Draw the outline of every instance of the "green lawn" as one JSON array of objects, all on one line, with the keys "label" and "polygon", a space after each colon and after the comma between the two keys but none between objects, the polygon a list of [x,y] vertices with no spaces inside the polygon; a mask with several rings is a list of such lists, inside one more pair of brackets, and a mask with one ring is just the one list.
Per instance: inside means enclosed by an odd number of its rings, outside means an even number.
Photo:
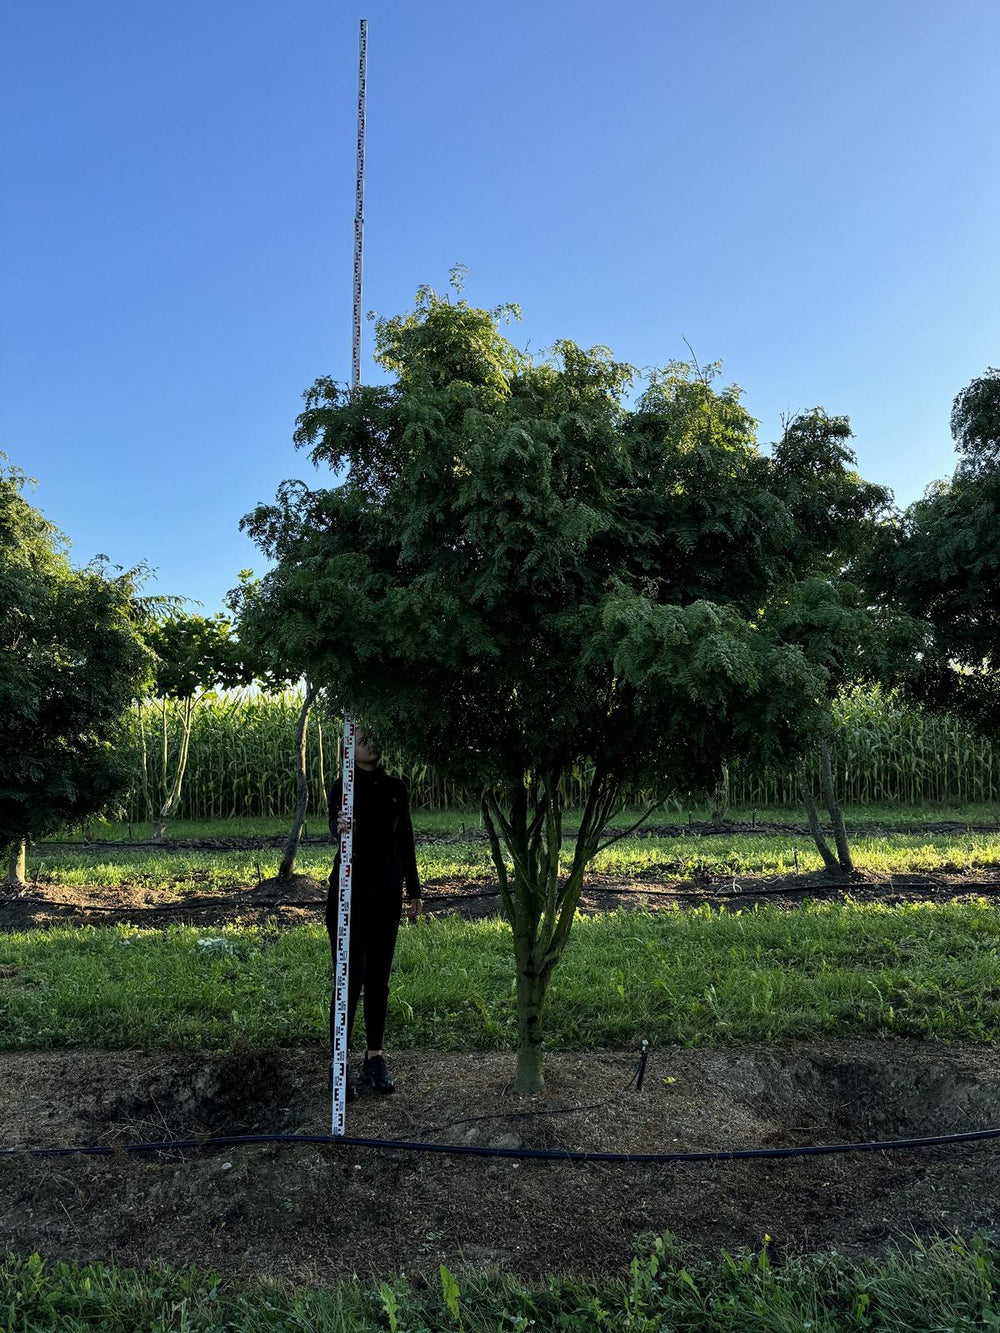
[{"label": "green lawn", "polygon": [[[68,885],[112,886],[127,883],[141,883],[145,888],[182,893],[251,885],[276,874],[282,857],[280,849],[221,852],[159,849],[49,849],[42,847],[27,857],[27,878],[41,882]],[[428,845],[418,848],[418,865],[423,879],[447,877],[480,878],[491,874],[488,845],[472,841],[459,844]],[[331,846],[308,846],[299,850],[295,871],[324,880],[328,878],[335,853]]]},{"label": "green lawn", "polygon": [[[843,807],[848,825],[881,827],[903,830],[915,824],[950,822],[961,824],[996,825],[1000,831],[1000,808],[995,804],[934,803],[916,806],[888,804]],[[261,838],[286,835],[290,825],[290,815],[265,818],[238,818],[208,821],[173,820],[167,828],[168,841],[222,837]],[[481,826],[478,807],[437,811],[414,809],[412,816],[416,835],[439,836],[458,833],[462,827],[479,830]],[[152,822],[122,823],[93,821],[83,829],[61,831],[49,841],[148,841],[153,829]],[[805,813],[800,805],[782,806],[732,806],[725,816],[736,823],[780,823],[805,824]],[[689,821],[707,821],[711,812],[707,804],[672,802],[654,812],[649,823],[681,825]],[[316,814],[306,822],[308,835],[328,834],[327,816]],[[643,808],[625,810],[615,817],[616,826],[626,828],[643,814]],[[568,810],[564,822],[567,835],[575,834],[579,826],[580,810]]]},{"label": "green lawn", "polygon": [[[28,877],[44,883],[109,886],[135,881],[151,889],[185,892],[250,884],[275,874],[280,861],[279,849],[222,852],[161,849],[48,848],[41,844],[27,858]],[[686,835],[674,838],[635,836],[623,839],[599,854],[592,867],[597,872],[657,879],[694,878],[705,874],[737,876],[807,872],[823,868],[821,860],[808,834],[782,836],[729,835],[707,838]],[[989,871],[1000,867],[1000,830],[995,834],[956,833],[941,835],[909,833],[853,839],[852,846],[858,870],[873,872]],[[488,878],[494,875],[487,842],[477,839],[456,842],[419,844],[416,859],[422,880]],[[306,846],[299,852],[297,870],[325,880],[332,865],[333,849],[329,846]],[[573,848],[568,842],[562,855],[568,869]]]},{"label": "green lawn", "polygon": [[[291,824],[291,814],[262,818],[237,817],[213,820],[176,819],[167,824],[166,841],[217,838],[264,838],[286,836]],[[151,837],[154,826],[152,822],[107,822],[95,820],[81,828],[62,830],[45,841],[71,841],[83,844],[89,841],[146,841]],[[463,825],[478,829],[480,825],[479,810],[470,808],[435,811],[413,810],[412,819],[416,835],[440,836],[458,832]],[[314,814],[307,819],[305,832],[309,836],[329,836],[328,817],[324,814]]]},{"label": "green lawn", "polygon": [[[578,919],[551,993],[547,1034],[550,1045],[572,1049],[631,1045],[644,1035],[659,1043],[732,1043],[825,1033],[901,1035],[991,1041],[1000,1037],[1000,922],[993,904],[981,899],[971,903],[884,905],[808,903],[793,915],[770,908],[723,914],[706,907],[654,916],[630,912]],[[326,934],[319,924],[287,930],[252,928],[141,930],[133,927],[56,929],[0,936],[0,963],[17,969],[0,981],[0,1045],[7,1047],[92,1046],[228,1047],[241,1040],[261,1044],[317,1041],[325,1035],[331,970]],[[511,1045],[514,1036],[513,969],[509,928],[498,919],[471,922],[448,917],[403,929],[397,951],[387,1044],[394,1047],[491,1048]],[[209,936],[228,940],[232,953],[216,954],[198,943]]]}]

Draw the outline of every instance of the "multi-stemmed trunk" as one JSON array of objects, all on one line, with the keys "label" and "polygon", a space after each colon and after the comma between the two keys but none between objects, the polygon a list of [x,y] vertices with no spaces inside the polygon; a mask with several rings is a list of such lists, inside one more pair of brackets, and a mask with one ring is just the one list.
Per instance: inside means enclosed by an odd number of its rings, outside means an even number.
[{"label": "multi-stemmed trunk", "polygon": [[307,730],[310,711],[318,693],[318,686],[308,683],[296,730],[296,784],[297,794],[295,815],[278,873],[278,879],[289,879],[292,874],[304,824],[308,798],[308,786],[306,768]]},{"label": "multi-stemmed trunk", "polygon": [[855,870],[849,844],[845,821],[837,798],[832,768],[832,759],[829,741],[823,740],[820,745],[820,784],[824,804],[829,814],[836,848],[836,855],[830,847],[821,828],[816,806],[809,783],[805,759],[800,762],[797,774],[800,792],[806,811],[810,832],[824,862],[826,873],[833,875],[851,875]]},{"label": "multi-stemmed trunk", "polygon": [[854,874],[854,868],[844,818],[837,798],[833,776],[830,744],[827,740],[823,740],[820,747],[821,769],[821,788],[824,800],[830,815],[840,868],[844,874]]},{"label": "multi-stemmed trunk", "polygon": [[[160,811],[152,837],[153,842],[163,841],[166,825],[175,813],[179,805],[183,780],[187,764],[193,714],[197,701],[190,696],[182,701],[182,733],[181,744],[172,784],[166,799]],[[165,720],[166,705],[164,701],[164,773],[166,769],[166,743]]]},{"label": "multi-stemmed trunk", "polygon": [[815,801],[813,797],[809,782],[806,763],[804,759],[799,762],[797,774],[800,793],[806,812],[811,836],[823,860],[826,872],[832,875],[839,874],[839,864],[836,856],[827,842],[821,826]]},{"label": "multi-stemmed trunk", "polygon": [[521,1095],[540,1092],[544,1085],[542,1069],[545,1004],[551,980],[565,949],[583,885],[584,872],[599,850],[636,828],[643,820],[602,844],[600,838],[620,800],[621,784],[597,767],[593,776],[568,873],[560,874],[564,801],[563,772],[555,771],[539,774],[531,784],[515,783],[503,789],[492,788],[483,793],[482,808],[505,915],[512,928],[516,970],[517,1048],[514,1090]]},{"label": "multi-stemmed trunk", "polygon": [[711,809],[710,814],[710,823],[719,824],[724,819],[730,803],[730,777],[728,764],[724,762],[720,766],[719,774],[715,785],[710,794]]}]

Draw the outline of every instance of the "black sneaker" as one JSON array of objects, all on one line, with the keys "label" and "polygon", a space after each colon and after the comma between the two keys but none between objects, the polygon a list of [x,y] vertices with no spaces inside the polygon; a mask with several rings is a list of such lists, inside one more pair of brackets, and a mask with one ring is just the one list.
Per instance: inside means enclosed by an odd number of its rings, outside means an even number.
[{"label": "black sneaker", "polygon": [[[348,1069],[346,1083],[346,1102],[350,1103],[357,1099],[360,1089],[357,1079],[352,1076]],[[333,1090],[333,1066],[331,1062],[328,1072],[328,1093],[332,1098]]]},{"label": "black sneaker", "polygon": [[362,1068],[362,1077],[377,1093],[384,1094],[392,1093],[395,1088],[394,1080],[389,1072],[385,1059],[380,1055],[371,1058],[365,1057]]}]

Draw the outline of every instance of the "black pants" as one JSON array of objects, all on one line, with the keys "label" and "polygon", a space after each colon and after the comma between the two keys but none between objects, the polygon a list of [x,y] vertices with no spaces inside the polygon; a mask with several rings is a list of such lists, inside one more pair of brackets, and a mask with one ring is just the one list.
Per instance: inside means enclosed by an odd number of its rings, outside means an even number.
[{"label": "black pants", "polygon": [[[368,1050],[377,1050],[382,1048],[389,995],[389,979],[402,911],[402,871],[398,862],[389,862],[375,869],[352,866],[350,941],[349,950],[347,1036],[350,1040],[362,991],[364,995],[364,1018]],[[326,924],[334,965],[336,969],[337,913],[339,898],[339,855],[331,875],[326,911]],[[336,992],[331,997],[329,1027],[331,1052],[333,1048],[336,1011]]]}]

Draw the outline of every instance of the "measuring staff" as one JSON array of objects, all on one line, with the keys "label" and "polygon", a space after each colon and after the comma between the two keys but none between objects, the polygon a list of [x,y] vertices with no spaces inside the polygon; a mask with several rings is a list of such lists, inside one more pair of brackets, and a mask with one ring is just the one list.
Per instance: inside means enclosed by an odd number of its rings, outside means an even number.
[{"label": "measuring staff", "polygon": [[[336,934],[331,934],[335,979],[330,1019],[331,1063],[330,1078],[331,1103],[331,1135],[343,1137],[345,1128],[345,1104],[350,1095],[356,1095],[356,1086],[347,1087],[347,1054],[350,1029],[347,1023],[348,945],[350,937],[352,851],[351,818],[354,806],[355,754],[356,724],[349,714],[344,717],[341,800],[329,810],[339,809],[343,818],[338,824],[341,838],[339,855],[340,871],[336,914]],[[352,392],[356,395],[360,388],[361,366],[361,321],[363,254],[363,221],[367,48],[367,20],[361,19],[359,31],[359,70],[357,116],[357,156],[354,236],[352,362]],[[327,927],[330,931],[330,909],[328,904]]]},{"label": "measuring staff", "polygon": [[[330,1011],[331,1070],[335,1072],[340,1052],[344,1059],[362,992],[367,1047],[359,1078],[347,1072],[346,1101],[354,1100],[362,1083],[381,1093],[392,1093],[395,1085],[384,1058],[382,1047],[389,994],[389,981],[399,924],[403,913],[405,888],[407,916],[414,921],[420,916],[421,896],[408,794],[405,783],[385,771],[371,737],[360,727],[354,733],[354,821],[343,811],[343,782],[339,777],[330,793],[330,828],[335,837],[351,836],[350,917],[346,997],[339,996],[342,1007],[346,998],[346,1028],[340,1029],[338,1022],[338,985],[334,989]],[[330,880],[325,919],[335,967],[338,961],[338,934],[341,854],[338,850]],[[343,1046],[337,1041],[342,1030]]]}]

